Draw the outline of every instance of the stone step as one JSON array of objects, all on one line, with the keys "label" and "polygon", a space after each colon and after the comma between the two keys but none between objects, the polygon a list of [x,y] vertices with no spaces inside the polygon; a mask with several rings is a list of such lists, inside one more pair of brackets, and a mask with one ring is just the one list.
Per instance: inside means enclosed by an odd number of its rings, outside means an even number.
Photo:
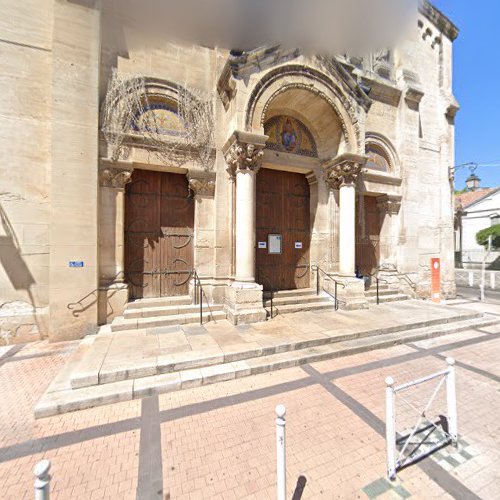
[{"label": "stone step", "polygon": [[[384,303],[400,301],[409,300],[410,298],[409,296],[405,294],[396,293],[389,295],[379,296],[379,303]],[[367,298],[369,304],[376,304],[376,296],[372,296]]]},{"label": "stone step", "polygon": [[[189,324],[199,322],[200,316],[199,312],[194,312],[196,313],[175,314],[164,316],[141,318],[129,318],[119,317],[115,318],[111,324],[111,331],[113,332],[157,327]],[[214,310],[211,305],[212,311],[212,315],[205,307],[203,310],[203,319],[205,323],[212,319],[219,320],[226,319],[226,313],[221,310]]]},{"label": "stone step", "polygon": [[[290,297],[309,296],[316,295],[316,288],[305,288],[303,289],[283,290],[275,292],[273,296],[276,298],[286,297]],[[267,298],[271,292],[266,291],[265,290],[264,295]]]},{"label": "stone step", "polygon": [[479,327],[483,327],[498,323],[498,318],[486,317],[478,318],[476,317],[437,325],[366,337],[359,337],[330,344],[304,347],[298,350],[274,353],[248,359],[216,364],[200,368],[191,368],[178,371],[77,389],[66,389],[45,393],[35,408],[35,418],[42,418],[73,411],[175,391],[229,380],[271,371],[360,353],[368,351],[455,333]]},{"label": "stone step", "polygon": [[328,336],[322,334],[310,336],[306,339],[293,341],[288,340],[264,347],[248,349],[242,349],[224,353],[220,350],[202,351],[190,351],[132,361],[124,365],[103,370],[101,367],[111,336],[95,339],[99,344],[93,352],[98,354],[89,359],[83,360],[80,368],[75,370],[71,376],[71,388],[79,388],[136,378],[188,369],[201,368],[221,363],[226,363],[288,351],[297,350],[356,339],[370,337],[422,328],[432,327],[443,324],[450,324],[463,321],[476,320],[482,318],[482,313],[468,312],[443,320],[442,318],[417,322],[407,325],[398,324],[390,327],[370,329],[348,333],[333,333]]},{"label": "stone step", "polygon": [[[149,307],[129,309],[125,309],[123,316],[125,319],[138,318],[148,318],[164,316],[181,315],[199,313],[200,306],[198,305],[188,304],[190,305],[175,305],[155,307]],[[223,310],[223,305],[210,305],[211,312]],[[203,309],[208,310],[206,304],[203,304]]]},{"label": "stone step", "polygon": [[[389,295],[398,294],[399,292],[398,290],[394,289],[384,288],[386,289],[379,289],[379,296]],[[365,291],[365,295],[367,298],[370,297],[376,297],[377,293],[377,292],[375,288],[369,288],[369,289]]]},{"label": "stone step", "polygon": [[[274,303],[273,306],[273,315],[282,314],[280,315],[309,311],[315,311],[329,309],[334,309],[334,302],[329,300],[330,299],[323,298],[323,300],[319,302],[306,303],[302,302],[283,305]],[[270,302],[265,307],[270,313]]]},{"label": "stone step", "polygon": [[[278,306],[282,306],[296,304],[326,303],[325,302],[330,303],[330,299],[324,295],[315,295],[309,295],[294,297],[296,296],[282,296],[273,298],[273,305],[277,307]],[[264,299],[264,307],[270,307],[271,303],[271,299]]]},{"label": "stone step", "polygon": [[148,308],[161,307],[177,306],[184,305],[189,305],[193,303],[192,297],[188,295],[182,296],[163,297],[157,298],[147,298],[134,300],[130,302],[125,306],[127,310]]}]

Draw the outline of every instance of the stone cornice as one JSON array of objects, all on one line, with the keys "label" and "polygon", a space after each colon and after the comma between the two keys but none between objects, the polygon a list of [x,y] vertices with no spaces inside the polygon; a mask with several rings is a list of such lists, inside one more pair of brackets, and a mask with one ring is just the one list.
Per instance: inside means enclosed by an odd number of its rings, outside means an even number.
[{"label": "stone cornice", "polygon": [[216,179],[216,174],[212,172],[201,171],[197,170],[190,170],[186,175],[188,180],[190,189],[194,192],[195,196],[213,197],[215,193]]},{"label": "stone cornice", "polygon": [[234,131],[222,149],[228,167],[228,171],[231,176],[235,175],[236,171],[251,172],[257,172],[261,167],[264,154],[264,149],[268,140],[268,136],[240,131]]},{"label": "stone cornice", "polygon": [[344,185],[349,185],[354,183],[361,172],[362,167],[366,164],[367,158],[366,156],[350,153],[345,153],[333,159],[323,162],[323,167],[325,175],[325,181],[330,189],[338,189]]},{"label": "stone cornice", "polygon": [[102,166],[99,171],[99,181],[101,186],[110,188],[125,189],[126,184],[130,182],[133,170],[132,168],[125,168],[118,166]]},{"label": "stone cornice", "polygon": [[426,18],[430,21],[444,34],[452,41],[456,39],[459,33],[457,26],[447,17],[427,0],[420,3],[419,10]]}]

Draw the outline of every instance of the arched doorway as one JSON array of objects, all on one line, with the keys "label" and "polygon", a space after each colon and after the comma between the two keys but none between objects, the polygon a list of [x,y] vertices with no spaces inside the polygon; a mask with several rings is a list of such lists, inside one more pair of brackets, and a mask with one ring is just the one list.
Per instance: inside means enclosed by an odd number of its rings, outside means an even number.
[{"label": "arched doorway", "polygon": [[135,169],[131,181],[126,188],[125,219],[125,275],[130,288],[130,298],[134,299],[171,296],[188,294],[190,277],[193,266],[193,253],[194,203],[189,193],[186,175]]}]

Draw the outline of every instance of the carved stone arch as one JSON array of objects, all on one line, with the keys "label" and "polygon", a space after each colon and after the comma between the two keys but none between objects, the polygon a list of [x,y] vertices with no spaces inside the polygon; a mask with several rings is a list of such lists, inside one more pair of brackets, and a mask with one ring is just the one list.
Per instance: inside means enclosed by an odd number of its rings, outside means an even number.
[{"label": "carved stone arch", "polygon": [[[357,105],[330,76],[310,66],[294,64],[290,64],[277,67],[267,73],[255,86],[248,100],[245,119],[246,130],[261,134],[269,107],[279,95],[292,89],[302,89],[315,95],[326,102],[336,114],[341,125],[345,144],[348,152],[364,153],[364,136],[360,122],[360,113]],[[310,126],[311,130],[314,133],[314,127]]]},{"label": "carved stone arch", "polygon": [[375,132],[368,132],[365,137],[365,151],[366,153],[371,145],[386,159],[389,168],[389,172],[396,176],[400,176],[400,162],[398,153],[390,140],[383,135]]}]

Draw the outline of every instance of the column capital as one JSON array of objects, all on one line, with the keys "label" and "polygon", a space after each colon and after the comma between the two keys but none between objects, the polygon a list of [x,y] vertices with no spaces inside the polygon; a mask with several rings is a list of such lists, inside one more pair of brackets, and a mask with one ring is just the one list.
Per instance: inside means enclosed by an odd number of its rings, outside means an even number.
[{"label": "column capital", "polygon": [[376,202],[377,200],[377,205],[381,213],[392,215],[397,215],[400,209],[401,205],[402,196],[398,195],[389,195],[388,194],[377,197]]},{"label": "column capital", "polygon": [[133,168],[128,168],[109,166],[104,166],[99,169],[99,178],[100,186],[104,187],[120,189],[124,189],[126,185],[130,182],[132,176]]},{"label": "column capital", "polygon": [[195,196],[214,197],[215,192],[216,180],[216,176],[215,172],[209,172],[198,170],[190,170],[186,175],[189,185],[190,189],[194,192]]},{"label": "column capital", "polygon": [[330,189],[338,189],[345,185],[352,185],[356,180],[367,160],[366,156],[349,153],[345,153],[337,157],[323,162],[323,167],[325,175],[325,181]]},{"label": "column capital", "polygon": [[230,176],[234,176],[237,171],[248,172],[257,172],[261,167],[264,154],[264,149],[269,136],[238,131],[234,131],[222,149],[226,162],[228,166],[227,170]]}]

